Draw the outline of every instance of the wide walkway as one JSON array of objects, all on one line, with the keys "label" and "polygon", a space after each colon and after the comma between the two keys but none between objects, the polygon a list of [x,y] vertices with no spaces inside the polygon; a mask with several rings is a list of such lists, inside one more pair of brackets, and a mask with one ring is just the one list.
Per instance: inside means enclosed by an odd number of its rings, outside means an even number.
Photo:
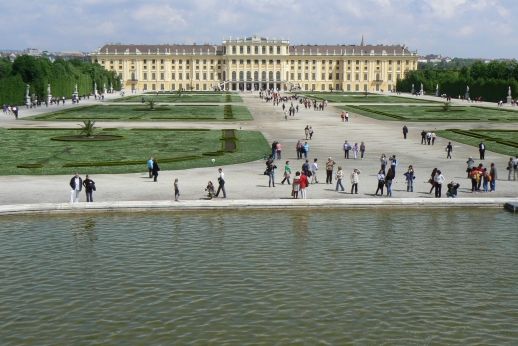
[{"label": "wide walkway", "polygon": [[[448,183],[453,180],[460,182],[459,197],[474,198],[513,198],[518,196],[518,182],[507,182],[506,165],[509,157],[487,151],[485,161],[479,161],[477,148],[454,142],[453,160],[446,159],[445,148],[447,141],[439,137],[434,146],[420,145],[421,130],[436,130],[448,128],[462,128],[501,127],[518,129],[517,124],[459,123],[406,123],[391,121],[381,121],[351,113],[349,122],[341,122],[340,111],[330,105],[325,111],[304,110],[300,105],[299,113],[285,121],[281,106],[274,106],[259,99],[255,92],[240,94],[253,116],[255,121],[227,123],[223,122],[205,123],[153,122],[152,127],[193,128],[208,127],[212,129],[233,127],[237,129],[262,131],[269,143],[276,140],[283,144],[282,159],[277,164],[276,188],[268,187],[268,177],[263,175],[266,162],[262,159],[252,162],[222,167],[225,173],[228,199],[256,200],[291,199],[291,187],[280,184],[285,160],[289,160],[293,173],[301,168],[304,160],[297,160],[295,149],[297,140],[305,141],[304,128],[308,124],[314,128],[314,138],[308,141],[310,147],[309,156],[310,162],[317,157],[320,169],[318,176],[319,183],[308,187],[306,196],[310,199],[360,199],[373,198],[377,183],[376,176],[380,167],[379,159],[383,152],[387,156],[396,155],[399,162],[393,187],[393,198],[414,198],[423,199],[434,198],[429,192],[430,186],[427,182],[434,167],[441,169]],[[157,183],[147,177],[147,169],[143,164],[142,173],[92,176],[97,188],[93,200],[101,202],[141,201],[161,201],[174,199],[173,183],[175,178],[179,179],[182,200],[213,202],[206,200],[204,189],[208,180],[217,181],[217,158],[213,167],[192,169],[181,171],[161,171]],[[68,203],[70,193],[69,182],[75,171],[71,170],[69,175],[49,176],[0,176],[1,187],[0,204]],[[493,162],[498,168],[497,192],[492,193],[470,193],[471,182],[466,178],[466,161],[470,156],[487,167]],[[332,185],[325,184],[325,160],[331,156],[343,168],[345,192],[335,192],[335,178]],[[74,127],[78,125],[73,122],[16,121],[3,115],[0,121],[1,127]],[[365,159],[344,159],[342,147],[345,140],[352,144],[364,141],[367,147]],[[404,173],[409,165],[413,165],[416,171],[414,193],[406,192]],[[349,176],[354,167],[360,169],[359,195],[350,195]],[[123,122],[97,122],[98,127],[150,127],[151,124]],[[20,117],[56,110],[58,106],[33,110],[21,108]],[[410,131],[408,139],[402,139],[402,125],[407,125]],[[83,104],[101,103],[91,98]],[[74,107],[68,102],[63,108]],[[83,177],[89,172],[80,170]],[[107,99],[118,96],[109,94]],[[434,97],[423,96],[423,98],[438,99]],[[80,201],[86,201],[83,193]],[[454,103],[464,103],[453,99]],[[443,198],[447,197],[443,188]]]}]

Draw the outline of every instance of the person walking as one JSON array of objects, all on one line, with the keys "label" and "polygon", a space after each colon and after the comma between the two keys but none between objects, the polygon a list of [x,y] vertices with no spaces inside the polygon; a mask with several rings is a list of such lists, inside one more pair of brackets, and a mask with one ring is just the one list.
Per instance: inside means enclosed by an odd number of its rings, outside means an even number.
[{"label": "person walking", "polygon": [[491,179],[490,182],[490,186],[491,186],[490,190],[491,192],[496,191],[496,181],[498,176],[497,175],[497,169],[494,163],[491,163],[490,168],[489,174]]},{"label": "person walking", "polygon": [[421,144],[425,144],[426,146],[427,133],[424,129],[421,133]]},{"label": "person walking", "polygon": [[381,196],[383,196],[383,192],[385,184],[385,173],[383,169],[380,169],[377,176],[378,183],[376,193],[375,191],[375,196],[379,195],[378,194],[378,191],[381,191]]},{"label": "person walking", "polygon": [[518,154],[514,160],[514,171],[513,180],[516,181],[518,174]]},{"label": "person walking", "polygon": [[335,175],[337,181],[335,191],[338,191],[339,186],[340,186],[342,191],[344,191],[345,190],[342,183],[343,175],[342,167],[340,166],[338,166],[337,171]]},{"label": "person walking", "polygon": [[303,146],[304,158],[307,159],[308,157],[309,150],[309,146],[307,142],[305,142],[305,144]]},{"label": "person walking", "polygon": [[227,198],[225,186],[225,182],[224,175],[222,168],[219,168],[218,170],[219,174],[218,181],[219,184],[218,189],[215,195],[215,197],[218,197],[221,190],[223,193],[223,198]]},{"label": "person walking", "polygon": [[513,177],[514,165],[514,161],[513,157],[510,157],[508,164],[506,169],[508,170],[508,181],[511,181],[512,175]]},{"label": "person walking", "polygon": [[393,180],[395,177],[395,170],[394,172],[392,165],[387,172],[385,179],[387,190],[387,196],[393,197],[392,196],[392,184]]},{"label": "person walking", "polygon": [[361,172],[359,169],[355,168],[354,168],[353,172],[352,172],[350,177],[351,185],[351,194],[353,194],[353,190],[355,194],[358,194],[359,175]]},{"label": "person walking", "polygon": [[345,122],[345,111],[342,111],[341,116],[342,122]]},{"label": "person walking", "polygon": [[305,134],[305,139],[308,140],[309,132],[309,125],[307,125],[304,130]]},{"label": "person walking", "polygon": [[313,137],[314,132],[311,125],[310,127],[309,125],[309,137],[310,135],[309,139],[312,140],[312,135]]},{"label": "person walking", "polygon": [[436,168],[434,168],[432,172],[429,180],[427,181],[432,185],[429,193],[431,194],[435,187],[435,180],[434,180],[436,173],[438,169]]},{"label": "person walking", "polygon": [[89,175],[86,175],[86,177],[82,184],[85,189],[86,194],[86,198],[87,202],[93,202],[93,191],[97,191],[96,190],[95,182],[94,181],[90,179]]},{"label": "person walking", "polygon": [[354,159],[357,159],[357,156],[359,149],[358,143],[355,143],[352,149],[353,151]]},{"label": "person walking", "polygon": [[336,163],[331,157],[329,157],[326,163],[326,184],[332,184],[332,182],[333,168]]},{"label": "person walking", "polygon": [[180,197],[179,182],[178,178],[176,178],[174,182],[174,191],[175,201],[180,201]]},{"label": "person walking", "polygon": [[300,190],[302,199],[306,199],[307,195],[306,194],[306,188],[307,188],[309,183],[308,180],[307,176],[303,171],[300,176],[300,182],[299,180],[300,186]]},{"label": "person walking", "polygon": [[404,139],[407,139],[408,129],[406,125],[404,125],[402,130],[403,132]]},{"label": "person walking", "polygon": [[77,202],[78,204],[79,196],[83,186],[83,182],[81,177],[80,177],[78,172],[76,172],[75,176],[71,179],[69,184],[72,189],[70,195],[70,202],[68,203],[73,203],[75,199],[76,204]]},{"label": "person walking", "polygon": [[153,169],[153,157],[150,157],[147,163],[148,167],[149,174],[149,178],[152,178],[153,177],[152,173]]},{"label": "person walking", "polygon": [[444,176],[442,175],[440,170],[437,170],[436,174],[434,178],[435,186],[435,198],[441,198],[441,195],[442,185],[445,180]]},{"label": "person walking", "polygon": [[315,158],[313,164],[312,162],[311,173],[312,171],[311,182],[313,184],[318,183],[317,175],[318,171],[317,158]]},{"label": "person walking", "polygon": [[345,114],[345,119],[347,123],[349,120],[349,114],[347,111]]},{"label": "person walking", "polygon": [[451,153],[453,150],[451,142],[449,142],[446,148],[447,156],[447,158],[452,159],[451,154]]},{"label": "person walking", "polygon": [[298,199],[298,193],[300,189],[300,173],[298,170],[295,174],[295,175],[292,186],[292,194],[293,198]]},{"label": "person walking", "polygon": [[435,132],[432,132],[431,135],[431,143],[433,146],[436,139],[437,136],[436,136]]},{"label": "person walking", "polygon": [[296,145],[297,157],[297,159],[301,159],[302,158],[303,146],[302,142],[299,139]]},{"label": "person walking", "polygon": [[485,158],[485,152],[486,148],[484,143],[482,142],[480,142],[479,146],[480,160],[484,160]]},{"label": "person walking", "polygon": [[290,181],[291,173],[291,169],[289,165],[289,161],[286,161],[285,165],[284,178],[281,182],[283,185],[286,180],[288,184],[291,185]]},{"label": "person walking", "polygon": [[154,158],[153,161],[153,166],[152,173],[154,181],[155,182],[157,182],[158,173],[160,170],[160,168],[157,162],[157,158]]},{"label": "person walking", "polygon": [[414,172],[415,174],[415,172],[412,165],[411,164],[408,168],[408,171],[404,174],[406,178],[407,184],[407,192],[413,192],[413,185],[415,177]]},{"label": "person walking", "polygon": [[365,159],[364,158],[364,154],[366,149],[366,146],[363,141],[362,141],[360,145],[361,160]]}]

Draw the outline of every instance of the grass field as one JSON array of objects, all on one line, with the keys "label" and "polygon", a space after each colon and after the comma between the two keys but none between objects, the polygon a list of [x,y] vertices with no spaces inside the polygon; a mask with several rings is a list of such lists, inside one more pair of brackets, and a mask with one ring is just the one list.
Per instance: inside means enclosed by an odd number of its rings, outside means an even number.
[{"label": "grass field", "polygon": [[329,102],[344,103],[436,103],[436,101],[427,100],[417,97],[411,98],[388,95],[387,96],[376,94],[368,94],[367,98],[363,93],[353,92],[355,93],[327,92],[321,92],[319,93],[309,92],[307,93],[296,93],[303,95],[308,98],[312,99],[323,100],[328,100]]},{"label": "grass field", "polygon": [[452,107],[452,111],[441,111],[441,106],[413,106],[387,105],[379,106],[368,105],[364,106],[337,106],[337,108],[345,110],[380,120],[415,121],[437,121],[446,122],[465,121],[484,122],[488,121],[493,122],[511,122],[518,121],[518,111],[507,110],[503,110],[495,108],[486,108],[473,106],[459,107]]},{"label": "grass field", "polygon": [[482,140],[486,146],[486,149],[495,152],[506,155],[513,156],[518,155],[518,130],[515,131],[511,130],[473,130],[465,131],[452,129],[436,131],[437,136],[445,138],[476,147],[477,147]]},{"label": "grass field", "polygon": [[147,95],[131,95],[111,101],[116,103],[135,102],[141,103],[143,98],[147,101],[152,100],[161,103],[220,103],[243,102],[242,98],[236,94],[224,93],[212,93],[184,93],[180,96],[175,93],[169,94]]},{"label": "grass field", "polygon": [[[150,110],[150,106],[144,105],[94,105],[90,106],[80,107],[49,113],[42,115],[23,118],[25,120],[64,121],[81,121],[85,120],[102,121],[222,121],[251,120],[253,119],[247,107],[230,105],[224,106],[215,105],[207,106],[203,105],[187,106],[169,106],[161,105],[155,106],[156,110]],[[226,107],[232,109],[232,116],[225,117],[224,111]]]},{"label": "grass field", "polygon": [[[226,140],[237,142],[237,151],[215,152],[225,148],[224,131],[218,130],[139,130],[121,129],[107,131],[97,130],[97,134],[119,135],[126,136],[123,140],[90,142],[68,142],[50,140],[54,136],[77,135],[79,131],[65,130],[11,130],[0,128],[0,134],[4,142],[3,149],[0,153],[0,175],[25,175],[70,174],[78,170],[85,174],[126,173],[147,172],[146,161],[150,156],[157,157],[161,170],[178,170],[198,167],[217,166],[247,162],[263,158],[264,153],[270,152],[269,145],[261,132],[251,131],[235,131],[235,136]],[[43,164],[43,168],[16,168],[20,164],[38,164]],[[117,165],[95,166],[101,162],[108,162]],[[82,163],[85,167],[75,168]],[[211,158],[215,158],[216,162],[212,163]],[[178,162],[166,162],[180,159]]]}]

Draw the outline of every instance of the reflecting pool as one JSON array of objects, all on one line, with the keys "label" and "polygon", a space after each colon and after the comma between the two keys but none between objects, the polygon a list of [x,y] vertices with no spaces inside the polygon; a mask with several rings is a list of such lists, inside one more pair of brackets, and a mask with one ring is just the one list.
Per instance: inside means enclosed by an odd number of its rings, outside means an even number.
[{"label": "reflecting pool", "polygon": [[431,345],[454,344],[518,344],[518,237],[517,216],[499,209],[371,210],[221,212],[96,214],[0,218],[0,345],[56,344],[71,345],[120,344],[266,345],[303,344],[418,344]]}]

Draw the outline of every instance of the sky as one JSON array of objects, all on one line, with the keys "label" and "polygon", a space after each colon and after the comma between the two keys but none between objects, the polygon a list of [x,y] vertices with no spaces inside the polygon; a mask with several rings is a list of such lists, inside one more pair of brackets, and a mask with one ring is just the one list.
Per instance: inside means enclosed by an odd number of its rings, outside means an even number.
[{"label": "sky", "polygon": [[518,11],[518,0],[274,0],[196,0],[180,1],[148,0],[142,1],[120,0],[83,0],[79,1],[61,0],[3,0],[0,4],[1,19],[0,24],[0,49],[11,49],[22,50],[29,47],[52,52],[70,50],[91,51],[108,43],[161,44],[201,44],[206,43],[221,44],[222,38],[251,36],[256,33],[263,37],[289,39],[291,44],[360,44],[363,34],[366,44],[404,44],[411,50],[417,50],[419,55],[438,54],[445,56],[465,58],[518,58],[518,22],[515,18]]}]

